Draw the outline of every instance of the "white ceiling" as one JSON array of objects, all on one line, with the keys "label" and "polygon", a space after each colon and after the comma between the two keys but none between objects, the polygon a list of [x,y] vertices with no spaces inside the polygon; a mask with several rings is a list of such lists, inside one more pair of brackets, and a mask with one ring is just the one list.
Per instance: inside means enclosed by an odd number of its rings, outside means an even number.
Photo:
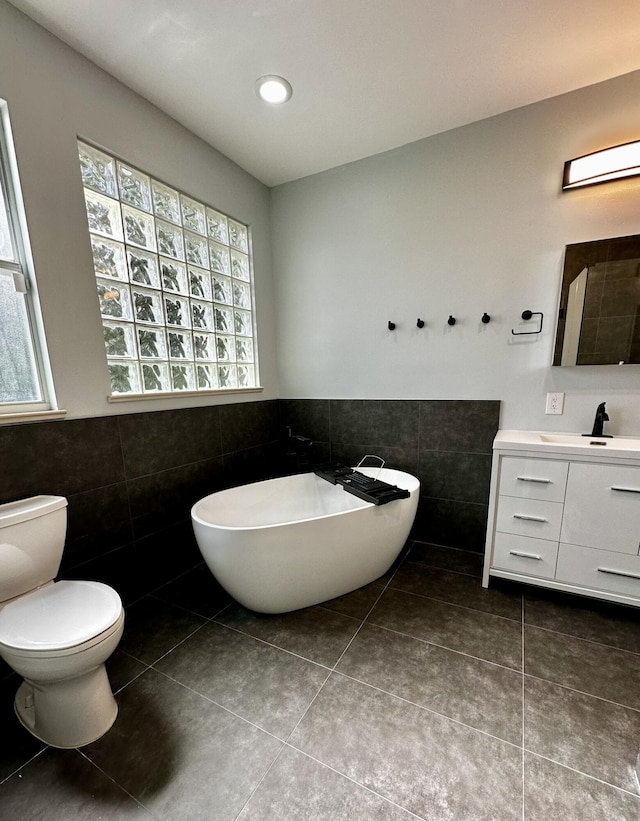
[{"label": "white ceiling", "polygon": [[[10,0],[14,6],[179,121],[270,187],[392,148],[446,130],[640,68],[640,2],[634,0],[334,0]],[[283,107],[269,107],[254,95],[254,82],[260,75],[281,73],[294,87],[293,99]]]}]

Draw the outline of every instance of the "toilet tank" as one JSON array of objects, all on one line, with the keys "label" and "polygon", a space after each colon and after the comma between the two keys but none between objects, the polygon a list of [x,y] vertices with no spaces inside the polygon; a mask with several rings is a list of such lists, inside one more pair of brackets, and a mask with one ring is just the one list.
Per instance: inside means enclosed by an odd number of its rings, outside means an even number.
[{"label": "toilet tank", "polygon": [[0,505],[0,603],[32,590],[54,579],[60,567],[66,535],[67,501],[64,497],[42,495]]}]

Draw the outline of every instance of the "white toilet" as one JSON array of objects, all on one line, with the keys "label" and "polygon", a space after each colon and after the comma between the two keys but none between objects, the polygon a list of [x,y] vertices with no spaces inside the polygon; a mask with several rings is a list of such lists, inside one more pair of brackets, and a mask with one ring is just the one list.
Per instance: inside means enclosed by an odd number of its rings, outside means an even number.
[{"label": "white toilet", "polygon": [[85,581],[53,581],[61,564],[66,532],[67,500],[57,496],[38,496],[0,506],[0,655],[24,680],[16,693],[15,708],[19,720],[34,736],[55,747],[72,748],[88,744],[103,735],[115,721],[117,710],[104,665],[121,638],[124,624],[124,612],[119,595],[104,583]]}]

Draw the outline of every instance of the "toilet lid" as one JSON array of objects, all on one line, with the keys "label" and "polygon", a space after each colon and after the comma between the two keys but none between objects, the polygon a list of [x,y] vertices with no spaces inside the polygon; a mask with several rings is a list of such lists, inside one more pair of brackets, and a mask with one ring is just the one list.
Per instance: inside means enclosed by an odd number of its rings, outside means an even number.
[{"label": "toilet lid", "polygon": [[99,582],[66,580],[57,582],[25,595],[5,606],[0,612],[0,643],[8,647],[24,650],[40,650],[63,649],[75,646],[94,638],[114,624],[122,611],[121,600],[115,590]]}]

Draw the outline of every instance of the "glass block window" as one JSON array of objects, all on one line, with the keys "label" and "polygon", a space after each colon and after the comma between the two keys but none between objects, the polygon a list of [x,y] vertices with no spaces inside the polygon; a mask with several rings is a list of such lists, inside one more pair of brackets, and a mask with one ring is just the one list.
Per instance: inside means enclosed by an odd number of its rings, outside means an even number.
[{"label": "glass block window", "polygon": [[258,385],[249,227],[81,141],[78,147],[106,352],[113,394],[151,394],[250,388]]},{"label": "glass block window", "polygon": [[0,414],[30,413],[48,410],[51,406],[45,394],[44,361],[44,341],[41,337],[37,321],[37,307],[34,278],[27,264],[27,239],[22,229],[20,192],[16,165],[11,142],[7,108],[4,102],[0,100]]}]

